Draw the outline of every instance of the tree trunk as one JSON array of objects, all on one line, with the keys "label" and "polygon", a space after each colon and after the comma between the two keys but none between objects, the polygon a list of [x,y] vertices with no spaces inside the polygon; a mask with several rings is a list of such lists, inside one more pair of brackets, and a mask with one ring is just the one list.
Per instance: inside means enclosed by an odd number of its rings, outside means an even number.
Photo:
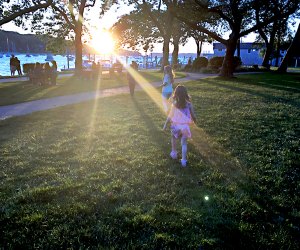
[{"label": "tree trunk", "polygon": [[173,39],[174,41],[173,40],[174,45],[174,49],[172,53],[172,65],[175,69],[178,65],[178,61],[179,47],[179,39]]},{"label": "tree trunk", "polygon": [[76,22],[75,23],[75,31],[74,29],[75,35],[75,57],[76,55],[75,64],[75,75],[77,75],[77,76],[81,75],[82,69],[82,47],[83,49],[82,42],[82,31],[83,23],[84,11],[86,7],[86,0],[82,0],[79,7],[78,14],[78,18]]},{"label": "tree trunk", "polygon": [[170,36],[166,36],[165,38],[164,36],[163,49],[163,56],[161,68],[163,70],[165,66],[170,64],[169,61],[169,50]]},{"label": "tree trunk", "polygon": [[242,39],[238,39],[237,44],[237,57],[241,58],[239,57],[241,57],[240,54],[240,40]]},{"label": "tree trunk", "polygon": [[82,34],[82,26],[81,22],[77,22],[76,24],[75,31],[75,75],[80,75],[82,71],[82,42],[81,38]]},{"label": "tree trunk", "polygon": [[266,68],[269,69],[270,69],[270,59],[273,52],[274,46],[274,44],[276,33],[278,29],[277,21],[276,20],[273,24],[272,29],[270,33],[270,41],[268,41],[268,37],[266,35],[262,30],[263,29],[259,29],[259,33],[262,38],[264,39],[266,47],[266,52],[265,52],[263,61],[261,65]]},{"label": "tree trunk", "polygon": [[163,70],[165,66],[170,64],[169,59],[169,46],[172,34],[173,28],[173,23],[174,17],[169,8],[168,7],[168,11],[167,24],[168,24],[165,28],[163,34],[164,34],[163,37],[164,41],[163,42],[163,56],[161,68]]},{"label": "tree trunk", "polygon": [[264,67],[268,69],[270,69],[270,63],[269,63],[273,48],[273,45],[269,42],[264,43],[266,44],[266,49],[263,60],[262,65]]},{"label": "tree trunk", "polygon": [[[262,66],[268,69],[270,69],[270,63],[269,63],[274,46],[275,37],[277,30],[277,24],[275,23],[274,22],[273,27],[270,36],[270,41],[263,39],[265,40],[266,47],[266,51],[263,59]],[[267,39],[267,37],[265,38]]]},{"label": "tree trunk", "polygon": [[198,59],[201,55],[202,49],[203,41],[201,41],[195,40],[197,48],[197,57]]},{"label": "tree trunk", "polygon": [[288,49],[286,54],[277,71],[280,72],[286,72],[287,70],[288,63],[291,58],[296,54],[297,50],[297,46],[299,46],[300,42],[300,25],[299,23],[297,31],[293,40],[289,48]]},{"label": "tree trunk", "polygon": [[226,45],[226,52],[222,66],[220,74],[220,76],[229,78],[233,77],[234,67],[234,55],[237,45],[238,40],[239,38],[237,36],[231,35],[229,39],[228,38],[228,42]]},{"label": "tree trunk", "polygon": [[277,38],[276,51],[276,56],[275,67],[278,67],[279,63],[280,51],[280,42],[281,36],[279,31],[278,34]]},{"label": "tree trunk", "polygon": [[198,41],[194,41],[196,42],[197,50],[197,58],[200,57],[201,52],[200,51],[200,42]]}]

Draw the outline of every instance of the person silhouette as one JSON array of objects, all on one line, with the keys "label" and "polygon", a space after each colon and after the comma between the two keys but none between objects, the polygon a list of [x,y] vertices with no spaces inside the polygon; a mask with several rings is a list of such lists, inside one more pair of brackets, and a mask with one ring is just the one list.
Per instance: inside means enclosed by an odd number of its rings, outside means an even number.
[{"label": "person silhouette", "polygon": [[14,76],[15,74],[16,68],[17,70],[16,66],[16,62],[15,57],[14,55],[11,55],[10,62],[10,66],[11,76]]},{"label": "person silhouette", "polygon": [[16,58],[15,56],[15,63],[16,69],[18,73],[19,76],[22,76],[21,65],[20,66],[20,61],[17,56]]},{"label": "person silhouette", "polygon": [[138,65],[135,61],[132,61],[132,62],[129,67],[129,70],[127,72],[127,77],[130,93],[133,98],[136,82],[137,84],[136,77],[137,77]]}]

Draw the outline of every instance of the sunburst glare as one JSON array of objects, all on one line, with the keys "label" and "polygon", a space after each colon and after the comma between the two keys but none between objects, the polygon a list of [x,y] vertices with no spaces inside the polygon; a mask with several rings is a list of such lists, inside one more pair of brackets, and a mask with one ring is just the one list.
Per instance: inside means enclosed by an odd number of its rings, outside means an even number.
[{"label": "sunburst glare", "polygon": [[91,46],[99,53],[108,55],[113,53],[114,52],[115,42],[109,32],[105,30],[96,30],[92,35],[92,39],[90,43]]},{"label": "sunburst glare", "polygon": [[[154,102],[164,114],[164,110],[162,104],[161,98],[161,94],[158,90],[157,88],[156,88],[150,83],[138,72],[134,70],[130,67],[127,67],[127,69],[128,73],[132,75],[132,76],[140,87],[143,89]],[[120,60],[119,60],[120,62],[122,61]],[[124,64],[123,66],[125,66]]]}]

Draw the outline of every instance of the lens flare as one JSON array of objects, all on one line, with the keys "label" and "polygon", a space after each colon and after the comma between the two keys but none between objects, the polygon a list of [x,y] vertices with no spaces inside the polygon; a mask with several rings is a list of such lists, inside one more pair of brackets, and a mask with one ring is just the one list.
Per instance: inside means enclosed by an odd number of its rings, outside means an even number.
[{"label": "lens flare", "polygon": [[90,43],[90,44],[98,53],[103,54],[112,54],[114,50],[115,44],[115,42],[112,37],[110,33],[104,30],[98,30],[93,33],[91,42]]}]

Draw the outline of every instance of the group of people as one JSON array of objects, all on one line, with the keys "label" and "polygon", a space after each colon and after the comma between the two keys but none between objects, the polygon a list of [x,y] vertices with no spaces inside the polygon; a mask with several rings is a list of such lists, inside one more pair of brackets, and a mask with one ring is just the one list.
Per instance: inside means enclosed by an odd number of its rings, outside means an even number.
[{"label": "group of people", "polygon": [[55,60],[51,61],[51,67],[48,61],[44,64],[42,64],[38,62],[35,63],[33,70],[29,72],[29,78],[31,82],[32,83],[36,85],[56,85],[57,71],[57,64]]},{"label": "group of people", "polygon": [[17,56],[16,58],[14,55],[11,55],[10,62],[10,68],[11,76],[15,76],[15,72],[17,71],[19,76],[23,75],[22,74],[21,66],[20,61]]},{"label": "group of people", "polygon": [[[171,66],[169,65],[164,67],[164,73],[163,80],[161,85],[162,89],[162,104],[163,108],[167,115],[167,118],[163,127],[165,131],[170,123],[171,137],[171,147],[172,147],[170,155],[171,159],[178,159],[177,144],[177,140],[181,140],[181,163],[182,167],[187,167],[187,141],[191,136],[190,124],[196,123],[196,118],[193,106],[189,95],[185,86],[179,84],[174,90],[174,73]],[[136,78],[137,74],[134,73],[139,69],[137,63],[133,61],[129,67],[127,76],[129,88],[131,96],[133,96],[136,83]]]}]

